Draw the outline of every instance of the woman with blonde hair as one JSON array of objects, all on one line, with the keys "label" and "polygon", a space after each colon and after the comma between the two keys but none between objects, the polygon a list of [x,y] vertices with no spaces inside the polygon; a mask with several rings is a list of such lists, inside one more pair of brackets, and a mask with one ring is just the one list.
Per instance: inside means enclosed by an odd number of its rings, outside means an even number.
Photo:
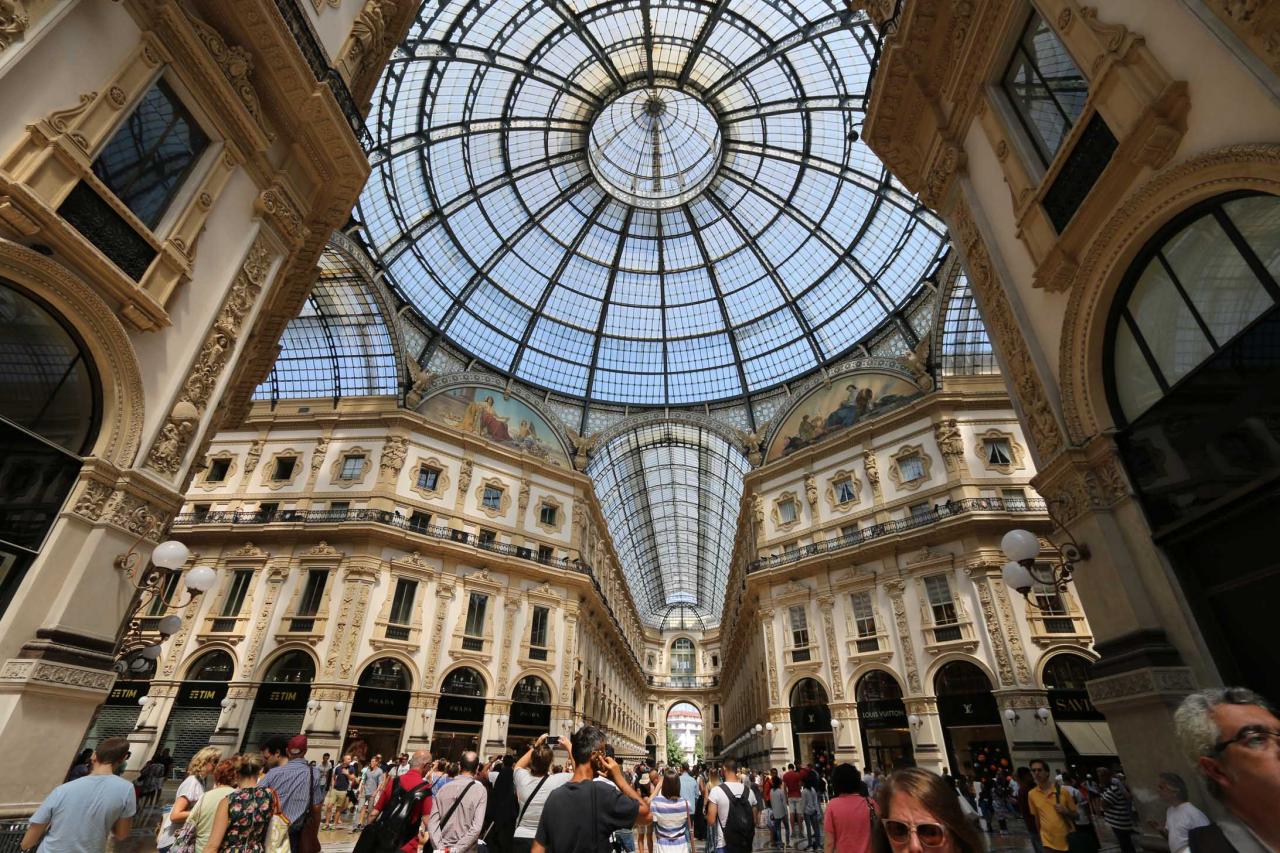
[{"label": "woman with blonde hair", "polygon": [[166,853],[173,843],[177,832],[188,818],[194,808],[205,792],[204,779],[212,773],[222,756],[221,748],[213,746],[206,746],[197,752],[191,759],[187,768],[187,776],[178,788],[174,803],[163,822],[156,841],[158,853]]}]

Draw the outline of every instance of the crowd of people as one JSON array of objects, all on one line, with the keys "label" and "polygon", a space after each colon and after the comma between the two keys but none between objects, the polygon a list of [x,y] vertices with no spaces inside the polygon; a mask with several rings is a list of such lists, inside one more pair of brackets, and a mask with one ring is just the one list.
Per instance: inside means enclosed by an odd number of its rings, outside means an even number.
[{"label": "crowd of people", "polygon": [[[160,853],[252,853],[319,850],[319,828],[357,833],[356,853],[748,853],[767,836],[772,847],[835,853],[983,853],[983,833],[1008,832],[1011,819],[1023,820],[1036,853],[1097,853],[1101,821],[1123,853],[1134,851],[1141,827],[1124,774],[1104,771],[1079,778],[1037,759],[1011,773],[970,780],[903,765],[887,773],[827,762],[754,771],[729,758],[710,764],[624,767],[616,760],[603,730],[587,725],[568,738],[542,736],[518,757],[506,754],[483,762],[475,751],[464,752],[456,761],[436,760],[426,750],[363,762],[351,755],[308,762],[306,736],[268,738],[257,752],[224,757],[212,746],[193,755],[156,839]],[[1175,772],[1160,773],[1155,789],[1166,808],[1164,821],[1149,821],[1144,828],[1164,834],[1170,853],[1277,853],[1280,841],[1280,720],[1264,699],[1242,688],[1204,690],[1185,699],[1174,718],[1190,759],[1230,818],[1215,823],[1191,802],[1189,784]],[[120,777],[129,749],[124,738],[108,738],[72,766],[67,782],[52,791],[33,816],[20,848],[51,853],[99,853],[109,840],[129,838],[141,795],[138,786]]]}]

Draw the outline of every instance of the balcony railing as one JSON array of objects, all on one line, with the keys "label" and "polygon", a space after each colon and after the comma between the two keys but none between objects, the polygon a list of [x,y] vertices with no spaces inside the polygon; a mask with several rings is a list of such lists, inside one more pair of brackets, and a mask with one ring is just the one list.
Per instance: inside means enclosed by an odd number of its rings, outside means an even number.
[{"label": "balcony railing", "polygon": [[748,573],[769,569],[799,561],[808,557],[842,551],[879,538],[928,526],[958,516],[976,512],[1043,513],[1047,507],[1042,499],[1005,499],[992,497],[954,500],[927,511],[915,513],[907,518],[877,524],[840,537],[799,547],[784,554],[763,557],[748,564]]},{"label": "balcony railing", "polygon": [[671,675],[659,676],[649,675],[646,680],[651,687],[684,689],[701,688],[713,688],[719,686],[719,676]]}]

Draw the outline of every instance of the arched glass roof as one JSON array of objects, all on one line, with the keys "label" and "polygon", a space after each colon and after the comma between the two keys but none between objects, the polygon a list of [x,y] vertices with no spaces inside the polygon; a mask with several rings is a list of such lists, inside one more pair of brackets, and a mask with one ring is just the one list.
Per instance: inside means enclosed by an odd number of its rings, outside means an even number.
[{"label": "arched glass roof", "polygon": [[618,436],[596,450],[587,468],[640,616],[654,628],[716,626],[721,617],[745,475],[750,466],[746,458],[722,436],[705,428],[678,422],[666,421],[641,425]]},{"label": "arched glass roof", "polygon": [[646,405],[693,404],[759,392],[831,362],[863,340],[910,297],[943,248],[943,227],[887,171],[860,139],[876,34],[840,0],[467,0],[425,2],[379,84],[370,118],[373,170],[358,207],[368,242],[391,282],[433,328],[486,365],[542,388],[590,400]]},{"label": "arched glass roof", "polygon": [[998,369],[991,343],[966,275],[958,271],[957,278],[946,299],[941,332],[941,353],[940,368],[943,375],[996,373]]},{"label": "arched glass roof", "polygon": [[345,252],[330,243],[319,258],[320,273],[298,316],[287,324],[280,341],[281,351],[269,376],[254,392],[253,399],[274,401],[285,398],[341,397],[397,394],[398,375],[394,341],[366,272]]}]

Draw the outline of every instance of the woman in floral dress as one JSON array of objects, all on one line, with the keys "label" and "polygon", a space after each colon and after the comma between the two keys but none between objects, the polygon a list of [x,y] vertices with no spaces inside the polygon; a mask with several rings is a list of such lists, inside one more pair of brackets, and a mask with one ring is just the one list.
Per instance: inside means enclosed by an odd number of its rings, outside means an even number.
[{"label": "woman in floral dress", "polygon": [[239,756],[239,783],[237,789],[229,794],[219,803],[211,834],[203,853],[263,853],[269,824],[275,809],[276,794],[269,788],[255,787],[264,767],[263,760],[257,753]]}]

